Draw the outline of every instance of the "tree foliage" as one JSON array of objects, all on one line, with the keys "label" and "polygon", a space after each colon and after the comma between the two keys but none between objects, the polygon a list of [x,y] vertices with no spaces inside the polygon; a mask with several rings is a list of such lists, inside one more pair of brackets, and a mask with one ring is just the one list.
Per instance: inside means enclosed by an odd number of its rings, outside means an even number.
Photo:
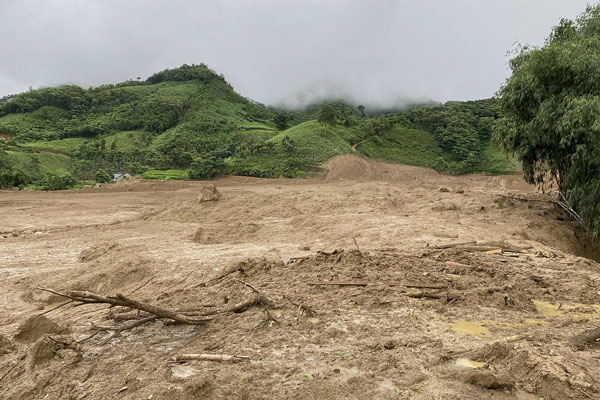
[{"label": "tree foliage", "polygon": [[498,101],[494,99],[463,102],[449,102],[441,106],[413,108],[401,116],[416,127],[432,132],[441,148],[449,152],[453,159],[452,161],[440,160],[438,167],[442,170],[464,173],[473,170],[481,156],[482,144],[488,142],[492,133],[494,124],[499,115],[500,110]]},{"label": "tree foliage", "polygon": [[106,170],[102,169],[98,169],[95,174],[94,177],[95,181],[99,183],[110,183],[112,180],[109,174]]},{"label": "tree foliage", "polygon": [[210,179],[221,173],[224,167],[224,163],[222,158],[218,158],[213,155],[194,159],[188,172],[189,178],[197,180]]},{"label": "tree foliage", "polygon": [[289,112],[278,112],[275,116],[273,120],[273,121],[275,125],[278,130],[284,130],[288,128],[289,127],[289,123],[293,120],[293,115]]},{"label": "tree foliage", "polygon": [[318,122],[319,122],[323,124],[333,126],[336,124],[337,120],[336,114],[335,110],[332,105],[328,104],[324,104],[321,108],[319,113]]},{"label": "tree foliage", "polygon": [[591,230],[596,236],[600,235],[600,5],[588,7],[575,21],[564,19],[553,30],[543,47],[522,47],[509,64],[513,73],[499,92],[503,116],[498,125],[497,137],[506,149],[515,153],[522,162],[526,180],[531,183],[542,183],[550,177],[556,181],[570,203],[582,216]]}]

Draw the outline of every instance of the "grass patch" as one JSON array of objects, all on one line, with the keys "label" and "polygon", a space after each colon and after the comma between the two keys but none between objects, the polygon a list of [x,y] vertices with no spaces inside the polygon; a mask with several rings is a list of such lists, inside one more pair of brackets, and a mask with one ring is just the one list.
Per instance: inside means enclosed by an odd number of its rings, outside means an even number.
[{"label": "grass patch", "polygon": [[68,138],[56,140],[46,141],[35,141],[21,144],[22,146],[31,148],[37,150],[43,150],[61,153],[69,155],[73,155],[79,148],[83,144],[87,143],[89,139],[78,137],[76,138]]},{"label": "grass patch", "polygon": [[480,161],[476,167],[476,172],[483,172],[490,175],[498,175],[520,173],[522,170],[518,161],[518,160],[510,156],[493,143],[489,143],[482,149]]},{"label": "grass patch", "polygon": [[427,131],[403,127],[401,126],[395,126],[391,131],[381,137],[377,136],[370,138],[364,142],[359,144],[356,149],[358,153],[379,161],[393,162],[424,167],[434,167],[439,158],[449,157],[439,146],[433,134]]},{"label": "grass patch", "polygon": [[50,174],[62,175],[72,172],[72,165],[71,158],[67,156],[57,155],[49,153],[30,153],[14,151],[6,151],[8,162],[15,169],[21,171],[29,176],[43,176]]},{"label": "grass patch", "polygon": [[184,180],[189,179],[188,170],[170,169],[168,170],[149,170],[143,173],[142,176],[144,179],[163,180],[169,179],[174,180]]},{"label": "grass patch", "polygon": [[267,141],[280,146],[286,136],[292,140],[294,153],[305,161],[308,165],[317,166],[323,163],[335,155],[352,152],[350,141],[354,132],[349,128],[341,126],[329,127],[314,121],[308,121],[288,129],[280,133]]}]

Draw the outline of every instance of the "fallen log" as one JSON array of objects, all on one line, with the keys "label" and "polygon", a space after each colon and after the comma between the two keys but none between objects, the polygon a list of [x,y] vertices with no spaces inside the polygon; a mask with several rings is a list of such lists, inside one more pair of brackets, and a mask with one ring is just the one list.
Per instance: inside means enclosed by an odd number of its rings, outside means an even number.
[{"label": "fallen log", "polygon": [[375,281],[315,281],[307,283],[313,286],[359,286],[364,287],[370,285],[380,284],[388,286],[401,286],[409,288],[441,289],[446,289],[448,286],[440,284],[408,283],[404,282],[382,281],[381,282]]},{"label": "fallen log", "polygon": [[207,361],[230,362],[239,362],[250,361],[249,357],[245,356],[240,356],[221,354],[184,354],[173,357],[175,362],[181,362],[197,360]]}]

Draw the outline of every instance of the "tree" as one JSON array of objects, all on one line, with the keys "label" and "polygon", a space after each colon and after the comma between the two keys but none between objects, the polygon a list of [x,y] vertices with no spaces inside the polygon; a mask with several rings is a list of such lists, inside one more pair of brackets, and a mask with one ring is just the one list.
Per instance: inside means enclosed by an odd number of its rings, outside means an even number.
[{"label": "tree", "polygon": [[48,174],[43,182],[45,190],[64,190],[74,186],[77,182],[74,177],[70,174],[59,175],[53,174]]},{"label": "tree", "polygon": [[280,130],[285,130],[289,125],[289,123],[293,118],[292,114],[288,112],[280,112],[275,115],[275,116],[273,120],[277,129]]},{"label": "tree", "polygon": [[295,146],[294,142],[290,137],[286,135],[282,140],[281,142],[281,146],[282,146],[286,154],[290,155],[294,153],[295,153]]},{"label": "tree", "polygon": [[365,106],[363,105],[358,105],[357,108],[360,113],[361,117],[365,118]]},{"label": "tree", "polygon": [[336,125],[336,114],[334,109],[330,104],[326,104],[321,107],[321,108],[318,119],[318,122],[322,123],[326,125],[330,125],[332,126]]},{"label": "tree", "polygon": [[531,183],[543,184],[550,176],[558,185],[572,207],[578,211],[593,234],[600,237],[600,5],[590,6],[574,21],[563,19],[553,30],[543,47],[522,47],[510,62],[512,73],[499,92],[502,108],[502,117],[497,126],[497,138],[506,149],[515,153],[522,162],[526,180]]},{"label": "tree", "polygon": [[95,174],[94,177],[96,182],[101,183],[109,183],[112,181],[111,180],[110,176],[106,170],[102,169],[98,169]]},{"label": "tree", "polygon": [[214,177],[221,172],[225,165],[223,159],[219,159],[213,156],[209,156],[207,157],[194,159],[188,172],[188,176],[192,179],[199,180],[206,179],[210,179]]}]

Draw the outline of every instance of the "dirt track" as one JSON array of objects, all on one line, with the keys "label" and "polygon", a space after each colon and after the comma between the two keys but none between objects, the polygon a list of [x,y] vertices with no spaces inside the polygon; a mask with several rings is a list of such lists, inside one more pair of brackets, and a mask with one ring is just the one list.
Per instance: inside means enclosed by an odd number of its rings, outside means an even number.
[{"label": "dirt track", "polygon": [[[544,199],[517,176],[447,176],[422,168],[377,163],[353,156],[342,156],[329,161],[327,177],[311,180],[267,180],[231,177],[214,181],[222,197],[216,201],[197,202],[205,183],[129,181],[101,189],[61,192],[0,192],[0,399],[186,399],[190,398],[423,399],[487,398],[500,399],[571,399],[600,398],[600,343],[576,348],[568,340],[575,334],[600,326],[600,264],[582,256],[598,259],[597,253],[583,245],[578,227],[547,203],[516,201],[499,195]],[[201,326],[167,325],[158,320],[125,332],[105,344],[105,331],[78,345],[66,346],[47,338],[70,343],[90,336],[91,324],[112,325],[114,314],[104,306],[63,307],[36,318],[62,302],[61,298],[35,289],[40,285],[62,291],[87,290],[105,295],[130,294],[135,299],[173,309],[197,309],[199,304],[221,307],[251,298],[252,291],[235,279],[243,280],[275,300],[277,307],[253,306],[243,312],[221,315]],[[172,357],[186,353],[247,355],[251,361],[237,364],[203,361],[173,364]],[[311,286],[310,281],[375,281],[369,286]],[[505,249],[504,254],[474,250],[473,245],[437,250],[438,245],[458,243]],[[444,289],[419,289],[382,284],[387,281],[448,286]],[[229,271],[238,271],[208,285],[202,284]],[[316,310],[309,316],[297,304]]]}]

